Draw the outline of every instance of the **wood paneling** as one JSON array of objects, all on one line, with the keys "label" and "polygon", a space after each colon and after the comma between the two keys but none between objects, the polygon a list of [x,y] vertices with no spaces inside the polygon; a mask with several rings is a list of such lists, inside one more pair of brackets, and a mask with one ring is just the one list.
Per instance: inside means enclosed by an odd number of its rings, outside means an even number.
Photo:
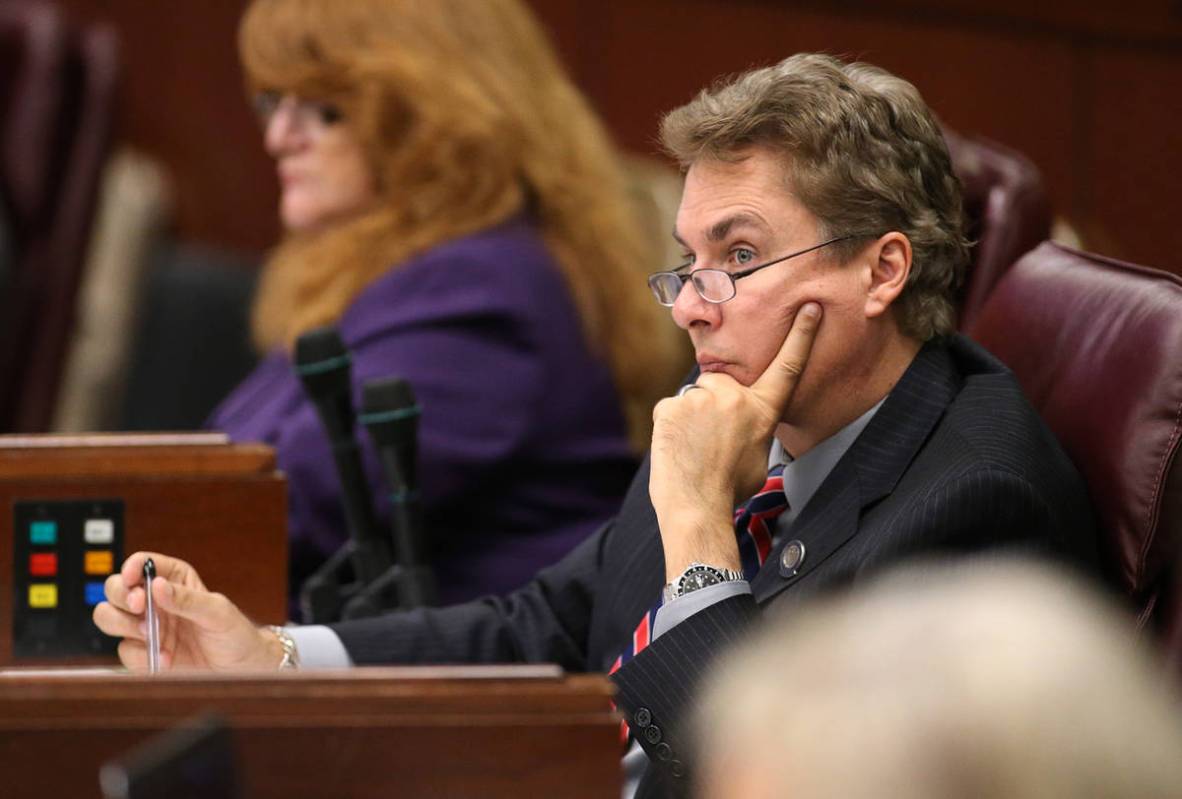
[{"label": "wood paneling", "polygon": [[[1182,272],[1175,258],[1178,225],[1160,224],[1166,209],[1177,206],[1169,179],[1178,160],[1179,75],[1182,68],[1182,5],[1172,0],[1134,0],[1119,5],[968,0],[800,0],[528,0],[552,35],[565,62],[625,147],[654,152],[658,118],[719,76],[777,60],[797,50],[823,50],[877,62],[911,80],[948,124],[965,132],[985,135],[1028,154],[1045,174],[1056,212],[1076,222],[1094,249]],[[276,196],[273,174],[242,96],[234,39],[243,0],[155,3],[132,0],[63,0],[63,4],[82,18],[111,20],[122,34],[127,67],[121,127],[124,139],[163,159],[176,179],[179,235],[225,247],[258,251],[274,240]]]},{"label": "wood paneling", "polygon": [[1082,127],[1087,136],[1084,162],[1089,170],[1084,218],[1094,227],[1093,238],[1114,250],[1113,254],[1182,274],[1182,200],[1182,58],[1156,53],[1139,53],[1099,48],[1089,58],[1089,72],[1094,88],[1094,100]]},{"label": "wood paneling", "polygon": [[[1127,0],[1121,3],[1083,2],[1076,0],[991,0],[987,3],[976,0],[831,0],[809,3],[817,7],[840,8],[848,15],[870,14],[918,19],[949,21],[957,25],[1012,33],[1017,30],[1052,32],[1056,35],[1140,46],[1147,44],[1176,45],[1182,42],[1182,5],[1175,0]],[[746,0],[753,3],[774,4],[777,0]]]},{"label": "wood paneling", "polygon": [[245,97],[237,53],[236,30],[245,0],[177,0],[173,2],[144,2],[140,0],[58,0],[76,19],[113,23],[121,38],[124,70],[121,112],[118,119],[117,141],[121,140],[163,161],[173,182],[177,230],[181,237],[237,250],[259,252],[274,242],[276,235],[277,186],[271,161],[262,151],[260,134]]},{"label": "wood paneling", "polygon": [[[604,14],[600,38],[602,65],[590,90],[626,147],[653,150],[659,112],[685,102],[717,76],[750,66],[770,63],[796,51],[823,51],[874,62],[911,80],[946,123],[965,133],[980,133],[1006,143],[1016,142],[1046,173],[1057,208],[1069,208],[1075,189],[1075,173],[1071,161],[1074,56],[1070,47],[1038,35],[1001,39],[979,32],[944,26],[916,25],[880,19],[850,19],[838,27],[831,16],[785,7],[741,6],[734,11],[707,0],[685,3],[665,0]],[[716,32],[709,46],[700,46],[702,29]]]}]

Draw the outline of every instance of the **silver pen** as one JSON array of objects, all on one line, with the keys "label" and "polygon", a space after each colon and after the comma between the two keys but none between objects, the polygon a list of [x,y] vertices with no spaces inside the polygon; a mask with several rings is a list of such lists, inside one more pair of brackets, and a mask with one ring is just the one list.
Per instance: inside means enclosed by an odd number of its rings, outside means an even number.
[{"label": "silver pen", "polygon": [[144,584],[146,596],[146,616],[148,667],[149,673],[154,674],[158,673],[160,669],[160,650],[159,621],[152,594],[152,583],[156,573],[153,560],[148,558],[143,567]]}]

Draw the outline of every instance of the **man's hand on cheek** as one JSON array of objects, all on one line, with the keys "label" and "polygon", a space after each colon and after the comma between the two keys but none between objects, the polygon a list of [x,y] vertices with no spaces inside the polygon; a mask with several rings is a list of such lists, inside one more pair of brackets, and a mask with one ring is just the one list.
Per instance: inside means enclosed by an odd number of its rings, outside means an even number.
[{"label": "man's hand on cheek", "polygon": [[665,554],[667,577],[672,578],[696,560],[720,567],[739,569],[739,556],[731,519],[735,505],[755,493],[763,485],[772,435],[792,397],[809,356],[821,316],[820,306],[809,302],[800,308],[778,353],[761,376],[747,388],[724,373],[705,373],[679,396],[664,399],[654,408],[654,429],[651,455],[650,494],[660,527]]}]

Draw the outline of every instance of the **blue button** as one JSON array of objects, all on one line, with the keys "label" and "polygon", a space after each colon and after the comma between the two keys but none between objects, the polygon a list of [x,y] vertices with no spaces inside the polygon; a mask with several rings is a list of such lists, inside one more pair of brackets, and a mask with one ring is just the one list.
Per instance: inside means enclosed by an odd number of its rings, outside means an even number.
[{"label": "blue button", "polygon": [[57,522],[53,520],[41,520],[31,522],[29,531],[30,537],[30,542],[34,545],[56,545],[57,541]]},{"label": "blue button", "polygon": [[85,585],[85,601],[88,606],[94,606],[105,600],[104,585],[102,582],[87,582]]}]

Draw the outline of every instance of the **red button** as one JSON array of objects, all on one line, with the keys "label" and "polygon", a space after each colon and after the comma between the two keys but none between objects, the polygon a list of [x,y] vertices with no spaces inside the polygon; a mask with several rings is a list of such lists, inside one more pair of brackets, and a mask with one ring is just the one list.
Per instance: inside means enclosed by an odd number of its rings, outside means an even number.
[{"label": "red button", "polygon": [[44,577],[53,576],[57,574],[58,565],[56,553],[39,553],[30,555],[29,571],[32,576]]}]

